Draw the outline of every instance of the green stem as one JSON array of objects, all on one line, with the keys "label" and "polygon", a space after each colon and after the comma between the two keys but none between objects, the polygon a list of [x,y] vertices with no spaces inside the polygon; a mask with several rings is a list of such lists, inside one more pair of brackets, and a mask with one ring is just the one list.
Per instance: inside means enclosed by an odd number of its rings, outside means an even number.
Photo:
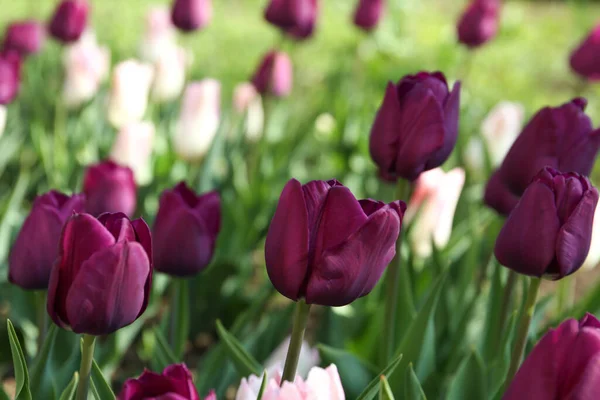
[{"label": "green stem", "polygon": [[[506,286],[504,287],[504,291],[501,306],[500,319],[494,342],[495,344],[502,337],[510,312],[511,307],[510,307],[513,296],[515,285],[518,279],[518,274],[512,270],[509,270]],[[497,268],[502,268],[501,266],[497,265]]]},{"label": "green stem", "polygon": [[524,306],[523,313],[520,318],[518,328],[517,335],[515,339],[513,350],[511,356],[511,360],[509,370],[505,380],[504,389],[506,390],[510,384],[520,364],[523,355],[531,321],[535,309],[537,296],[541,282],[541,278],[531,278]]},{"label": "green stem", "polygon": [[249,158],[248,173],[248,178],[250,186],[260,180],[260,164],[262,155],[266,153],[267,141],[267,136],[274,106],[275,99],[268,94],[263,97],[263,131],[258,141],[251,146],[251,153]]},{"label": "green stem", "polygon": [[47,295],[45,290],[35,292],[36,300],[37,323],[38,327],[38,336],[37,340],[38,348],[38,352],[40,351],[44,342],[47,331],[48,314],[46,308],[46,295]]},{"label": "green stem", "polygon": [[80,380],[79,381],[76,394],[76,400],[87,400],[88,396],[90,374],[92,366],[96,336],[84,334],[82,339],[81,356],[81,361],[79,373]]},{"label": "green stem", "polygon": [[179,309],[179,281],[176,277],[171,280],[170,295],[170,309],[169,342],[171,349],[175,350],[177,339],[177,325]]},{"label": "green stem", "polygon": [[310,310],[310,304],[306,304],[305,299],[301,299],[297,302],[296,306],[290,342],[286,358],[281,384],[286,381],[292,382],[295,380],[297,367],[307,322]]}]

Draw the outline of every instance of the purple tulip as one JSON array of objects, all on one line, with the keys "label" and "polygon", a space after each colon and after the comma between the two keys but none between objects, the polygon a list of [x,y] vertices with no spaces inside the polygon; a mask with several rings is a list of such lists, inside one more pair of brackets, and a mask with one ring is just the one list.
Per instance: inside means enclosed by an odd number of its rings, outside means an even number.
[{"label": "purple tulip", "polygon": [[586,258],[590,247],[594,215],[599,196],[597,189],[593,187],[587,178],[575,173],[561,173],[547,166],[535,177],[510,215],[498,236],[495,246],[495,256],[501,264],[521,274],[557,280],[573,273],[579,269]]},{"label": "purple tulip", "polygon": [[86,169],[83,186],[84,192],[86,196],[86,211],[93,215],[97,216],[105,212],[122,212],[131,217],[136,209],[136,186],[133,173],[131,169],[127,167],[121,166],[109,160],[90,166]]},{"label": "purple tulip", "polygon": [[90,215],[84,213],[71,216],[63,228],[59,243],[59,255],[51,272],[48,293],[47,309],[53,321],[59,326],[80,333],[95,335],[103,335],[111,333],[134,322],[146,309],[149,297],[152,277],[151,235],[148,227],[142,219],[131,221],[122,213],[105,213],[97,219]]},{"label": "purple tulip", "polygon": [[395,244],[399,234],[403,215],[406,208],[405,202],[397,201],[387,204],[369,199],[357,201],[349,189],[336,181],[313,181],[301,186],[299,181],[291,179],[284,188],[266,237],[265,256],[268,275],[275,288],[283,295],[295,301],[303,297],[308,304],[316,304],[332,306],[342,306],[370,293],[395,254]]},{"label": "purple tulip", "polygon": [[205,268],[210,262],[214,253],[216,240],[220,229],[220,195],[216,192],[211,192],[198,196],[183,181],[172,189],[164,191],[161,196],[159,207],[153,229],[155,270],[179,277],[193,276]]},{"label": "purple tulip", "polygon": [[413,181],[423,172],[440,166],[449,156],[453,149],[457,139],[460,95],[460,82],[455,83],[450,93],[445,77],[441,72],[428,73],[421,72],[415,75],[406,75],[395,85],[390,82],[387,87],[383,102],[379,109],[372,127],[369,146],[371,156],[379,168],[381,176],[388,180],[395,181],[398,177]]},{"label": "purple tulip", "polygon": [[588,313],[579,321],[572,319],[565,320],[555,329],[549,330],[536,345],[524,361],[503,397],[503,400],[532,400],[565,399],[577,400],[596,399],[600,391],[600,322],[592,315]]},{"label": "purple tulip", "polygon": [[570,66],[575,72],[584,78],[591,80],[600,80],[600,58],[598,55],[600,51],[600,25],[597,25],[584,40],[572,53],[570,59]]},{"label": "purple tulip", "polygon": [[14,22],[7,28],[4,39],[3,46],[3,51],[15,51],[21,56],[25,56],[36,53],[41,49],[45,38],[45,29],[43,25],[34,20]]},{"label": "purple tulip", "polygon": [[191,32],[203,28],[209,23],[212,18],[212,0],[174,0],[171,12],[171,17],[173,24],[183,32]]},{"label": "purple tulip", "polygon": [[10,282],[23,288],[32,290],[47,289],[51,270],[58,255],[59,237],[64,224],[74,212],[78,213],[83,211],[84,203],[84,196],[80,194],[69,196],[57,191],[51,191],[36,198],[29,214],[23,224],[10,253],[8,278]]},{"label": "purple tulip", "polygon": [[490,178],[487,184],[484,195],[484,202],[490,207],[496,210],[501,215],[508,216],[517,204],[520,197],[511,192],[501,179],[497,170]]},{"label": "purple tulip", "polygon": [[89,5],[87,0],[63,0],[56,9],[48,27],[50,35],[56,39],[64,43],[71,43],[77,41],[81,36],[87,25]]},{"label": "purple tulip", "polygon": [[355,11],[353,22],[356,26],[366,31],[372,31],[377,25],[382,16],[384,7],[384,0],[360,0]]},{"label": "purple tulip", "polygon": [[292,89],[293,81],[293,70],[292,63],[289,57],[286,53],[278,51],[271,51],[266,54],[252,79],[252,82],[258,92],[262,94],[271,94],[277,97],[285,97],[289,95]]},{"label": "purple tulip", "polygon": [[265,19],[272,24],[278,27],[291,36],[300,40],[305,39],[312,36],[316,22],[318,11],[318,4],[317,0],[271,0],[265,11]]},{"label": "purple tulip", "polygon": [[5,105],[11,103],[18,94],[20,85],[20,76],[21,60],[17,53],[13,51],[8,51],[6,52],[0,53],[0,105]]},{"label": "purple tulip", "polygon": [[482,45],[493,38],[496,34],[498,30],[500,15],[500,0],[473,0],[467,7],[460,20],[457,27],[459,41],[470,48],[474,48]]}]

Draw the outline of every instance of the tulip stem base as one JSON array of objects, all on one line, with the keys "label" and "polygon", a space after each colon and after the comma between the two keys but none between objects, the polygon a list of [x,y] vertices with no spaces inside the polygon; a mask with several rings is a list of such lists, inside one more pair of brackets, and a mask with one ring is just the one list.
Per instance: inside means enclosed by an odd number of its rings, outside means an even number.
[{"label": "tulip stem base", "polygon": [[92,367],[96,336],[84,334],[81,343],[81,361],[79,373],[79,381],[76,394],[76,400],[87,400],[88,397],[90,374]]},{"label": "tulip stem base", "polygon": [[531,278],[527,292],[523,312],[520,318],[518,328],[514,342],[510,365],[503,389],[506,391],[518,369],[523,355],[528,335],[530,323],[534,313],[539,289],[541,282],[541,278]]},{"label": "tulip stem base", "polygon": [[282,385],[285,381],[294,382],[305,331],[311,305],[306,303],[304,299],[302,299],[297,302],[295,310],[291,337],[284,368],[281,383]]}]

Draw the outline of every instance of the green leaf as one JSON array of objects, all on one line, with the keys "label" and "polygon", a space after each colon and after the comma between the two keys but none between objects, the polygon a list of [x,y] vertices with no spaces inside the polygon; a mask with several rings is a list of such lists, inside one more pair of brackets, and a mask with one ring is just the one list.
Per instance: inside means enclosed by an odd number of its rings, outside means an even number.
[{"label": "green leaf", "polygon": [[253,374],[259,376],[263,370],[261,365],[247,352],[239,341],[225,329],[220,320],[216,320],[216,326],[218,335],[225,345],[225,347],[241,376],[245,376]]},{"label": "green leaf", "polygon": [[51,324],[43,344],[39,353],[36,358],[36,362],[32,368],[30,382],[31,392],[36,394],[38,396],[49,396],[48,390],[53,391],[52,387],[53,373],[55,373],[50,357],[52,352],[59,328],[55,325]]},{"label": "green leaf", "polygon": [[411,363],[408,367],[405,376],[404,389],[404,396],[406,400],[427,400],[423,390],[420,382],[418,378],[415,373]]},{"label": "green leaf", "polygon": [[16,391],[15,400],[27,399],[31,400],[32,396],[30,391],[29,380],[29,376],[26,361],[23,352],[13,325],[11,321],[7,319],[7,327],[9,336],[11,351],[13,359],[14,370],[16,383]]},{"label": "green leaf", "polygon": [[378,393],[380,385],[381,385],[380,376],[390,376],[397,368],[403,357],[401,353],[397,358],[396,358],[377,376],[370,382],[364,390],[357,398],[357,400],[372,400]]},{"label": "green leaf", "polygon": [[157,360],[158,365],[161,370],[165,368],[166,366],[177,363],[179,362],[177,358],[168,344],[167,341],[162,332],[158,327],[153,330],[156,340],[156,344],[154,353]]},{"label": "green leaf", "polygon": [[60,400],[69,400],[73,399],[76,391],[77,386],[79,381],[79,377],[78,372],[75,372],[72,379],[61,395],[59,399]]},{"label": "green leaf", "polygon": [[494,269],[488,299],[484,329],[484,333],[482,336],[482,341],[480,345],[480,350],[485,360],[491,361],[496,354],[498,340],[502,333],[499,332],[500,316],[502,305],[504,290],[505,288],[502,284],[502,268],[494,258],[491,262]]},{"label": "green leaf", "polygon": [[353,354],[341,349],[336,349],[326,345],[320,344],[317,347],[321,358],[322,364],[326,365],[333,364],[337,366],[342,383],[347,397],[350,398],[356,398],[376,375],[377,371],[373,366],[362,360]]},{"label": "green leaf", "polygon": [[116,397],[111,388],[109,383],[108,383],[103,375],[101,370],[95,360],[92,360],[92,365],[90,381],[93,382],[95,388],[101,400],[114,400]]},{"label": "green leaf", "polygon": [[9,396],[7,395],[2,387],[2,385],[0,385],[0,400],[10,400]]},{"label": "green leaf", "polygon": [[447,400],[482,399],[488,398],[486,379],[485,368],[482,360],[475,350],[462,362],[456,375],[450,385],[447,397]]},{"label": "green leaf", "polygon": [[392,391],[386,378],[385,375],[381,375],[380,378],[380,383],[379,400],[395,400]]},{"label": "green leaf", "polygon": [[257,400],[261,400],[267,385],[268,379],[267,371],[265,370],[263,373],[263,377],[260,388],[257,398]]}]

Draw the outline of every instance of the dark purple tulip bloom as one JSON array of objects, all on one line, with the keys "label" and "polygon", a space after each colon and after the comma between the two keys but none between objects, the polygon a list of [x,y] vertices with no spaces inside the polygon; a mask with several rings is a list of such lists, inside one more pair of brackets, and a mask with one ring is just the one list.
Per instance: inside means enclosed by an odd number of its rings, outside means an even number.
[{"label": "dark purple tulip bloom", "polygon": [[496,34],[498,30],[500,15],[500,0],[473,0],[467,7],[460,20],[457,28],[459,41],[467,46],[471,48],[477,47],[482,45],[493,38]]},{"label": "dark purple tulip bloom", "polygon": [[[165,368],[161,375],[146,369],[139,378],[133,379],[128,379],[125,383],[121,392],[117,398],[119,400],[138,400],[153,399],[176,400],[201,400],[201,399],[194,385],[192,375],[184,364],[174,364]],[[212,391],[204,400],[216,400],[216,395]]]},{"label": "dark purple tulip bloom", "polygon": [[291,36],[300,40],[312,36],[316,22],[318,11],[318,4],[317,0],[271,0],[265,11],[265,19],[272,24],[278,27]]},{"label": "dark purple tulip bloom", "polygon": [[253,84],[259,93],[264,94],[271,94],[277,97],[285,97],[289,95],[292,89],[293,81],[293,70],[292,63],[289,57],[286,53],[278,51],[271,51],[266,54],[254,75],[252,79]]},{"label": "dark purple tulip bloom", "polygon": [[97,216],[105,212],[122,212],[131,217],[136,209],[136,186],[133,173],[130,168],[119,165],[109,160],[90,166],[86,169],[83,186],[84,192],[86,196],[86,212],[91,214]]},{"label": "dark purple tulip bloom", "polygon": [[211,261],[215,248],[216,241],[220,228],[220,195],[216,192],[211,192],[198,196],[182,182],[172,189],[164,191],[161,196],[159,208],[153,228],[154,246],[154,263],[157,271],[180,277],[193,276],[205,268]]},{"label": "dark purple tulip bloom", "polygon": [[569,399],[574,400],[597,399],[600,389],[600,321],[588,313],[579,321],[572,319],[565,320],[555,329],[549,330],[536,345],[524,361],[503,397],[503,400],[530,400]]},{"label": "dark purple tulip bloom", "polygon": [[354,18],[353,20],[355,25],[362,29],[366,31],[370,31],[376,27],[383,13],[384,4],[384,0],[360,0],[355,11]]},{"label": "dark purple tulip bloom", "polygon": [[596,80],[600,79],[600,25],[597,25],[588,36],[571,55],[570,60],[570,66],[576,73],[585,78],[591,80]]},{"label": "dark purple tulip bloom", "polygon": [[57,191],[51,191],[36,198],[33,204],[31,211],[23,224],[10,253],[8,278],[10,282],[23,288],[32,290],[47,289],[51,270],[58,255],[59,240],[61,231],[66,220],[74,213],[82,212],[84,207],[84,196],[80,194],[69,196]]},{"label": "dark purple tulip bloom", "polygon": [[97,219],[89,214],[74,214],[65,224],[59,242],[59,255],[52,270],[49,283],[47,307],[49,315],[58,326],[75,332],[96,335],[103,335],[111,333],[134,322],[146,309],[150,292],[152,276],[152,246],[149,228],[142,219],[131,221],[122,213],[104,213]]},{"label": "dark purple tulip bloom", "polygon": [[511,192],[501,179],[497,170],[491,176],[487,184],[484,195],[484,202],[490,207],[496,210],[501,215],[508,216],[517,204],[520,197]]},{"label": "dark purple tulip bloom", "polygon": [[336,181],[312,181],[302,186],[299,181],[292,179],[284,187],[266,237],[265,252],[267,272],[275,288],[283,295],[295,301],[305,297],[306,303],[333,306],[342,306],[370,293],[395,254],[395,244],[399,234],[406,205],[401,200],[387,204],[369,199],[357,201],[348,188]]},{"label": "dark purple tulip bloom", "polygon": [[379,109],[371,130],[369,147],[371,156],[379,168],[381,176],[394,182],[398,177],[413,181],[423,172],[440,166],[449,156],[453,149],[457,139],[460,95],[460,82],[456,83],[450,93],[444,75],[440,72],[429,73],[421,72],[415,75],[407,75],[395,85],[390,82],[387,87],[383,102]]},{"label": "dark purple tulip bloom", "polygon": [[37,21],[31,20],[12,23],[7,29],[4,37],[3,48],[4,51],[14,51],[23,56],[25,56],[36,53],[41,49],[45,38],[45,27]]},{"label": "dark purple tulip bloom", "polygon": [[521,274],[557,280],[573,273],[579,269],[587,256],[590,246],[594,215],[599,195],[597,189],[593,187],[587,178],[575,173],[561,173],[547,166],[535,177],[510,215],[498,236],[495,247],[495,256],[501,264]]},{"label": "dark purple tulip bloom", "polygon": [[171,12],[172,21],[175,26],[184,32],[191,32],[205,27],[210,21],[212,17],[212,0],[174,0]]},{"label": "dark purple tulip bloom", "polygon": [[17,53],[13,51],[9,51],[0,53],[0,105],[5,105],[10,103],[14,100],[18,93],[20,85],[20,76],[21,60]]},{"label": "dark purple tulip bloom", "polygon": [[71,43],[77,41],[86,28],[88,19],[89,5],[87,0],[64,0],[58,6],[50,22],[48,29],[51,36],[64,43]]}]

